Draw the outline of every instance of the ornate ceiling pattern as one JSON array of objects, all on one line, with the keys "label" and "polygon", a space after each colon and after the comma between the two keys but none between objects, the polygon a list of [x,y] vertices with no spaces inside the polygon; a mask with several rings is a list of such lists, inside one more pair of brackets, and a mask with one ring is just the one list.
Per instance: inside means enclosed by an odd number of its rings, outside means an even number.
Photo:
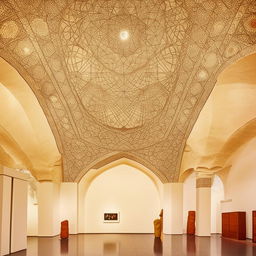
[{"label": "ornate ceiling pattern", "polygon": [[95,163],[111,155],[126,153],[138,159],[153,170],[157,170],[158,176],[165,182],[177,181],[179,176],[179,167],[185,142],[201,109],[215,84],[217,76],[224,67],[240,57],[256,50],[256,2],[252,0],[123,0],[32,0],[1,0],[0,5],[0,55],[15,67],[26,80],[36,95],[48,119],[63,158],[63,172],[65,181],[75,181]]}]

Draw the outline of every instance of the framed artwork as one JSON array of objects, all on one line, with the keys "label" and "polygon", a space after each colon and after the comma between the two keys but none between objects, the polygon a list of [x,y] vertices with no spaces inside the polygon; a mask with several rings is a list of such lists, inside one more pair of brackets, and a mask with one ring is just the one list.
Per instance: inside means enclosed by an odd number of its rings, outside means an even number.
[{"label": "framed artwork", "polygon": [[104,213],[104,222],[107,223],[115,223],[120,222],[120,213],[118,212],[106,212],[108,213]]}]

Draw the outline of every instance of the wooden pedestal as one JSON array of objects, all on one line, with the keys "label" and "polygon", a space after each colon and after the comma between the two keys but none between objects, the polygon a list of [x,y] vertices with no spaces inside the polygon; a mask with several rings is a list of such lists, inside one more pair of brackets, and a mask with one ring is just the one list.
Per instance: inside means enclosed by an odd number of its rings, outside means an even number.
[{"label": "wooden pedestal", "polygon": [[227,213],[222,213],[222,236],[224,237],[236,239],[241,240],[245,240],[246,238],[246,212],[229,212]]}]

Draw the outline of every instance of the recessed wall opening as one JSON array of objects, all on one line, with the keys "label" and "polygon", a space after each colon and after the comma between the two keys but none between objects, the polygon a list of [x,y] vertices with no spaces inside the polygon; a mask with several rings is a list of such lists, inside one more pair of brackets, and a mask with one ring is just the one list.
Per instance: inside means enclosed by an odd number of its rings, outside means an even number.
[{"label": "recessed wall opening", "polygon": [[[161,207],[161,188],[153,179],[143,172],[133,166],[126,164],[119,164],[108,169],[96,176],[92,180],[85,190],[80,189],[79,197],[79,210],[80,214],[79,223],[79,233],[153,233],[153,221],[158,218]],[[119,218],[116,222],[104,221],[104,213],[117,213]],[[79,186],[86,186],[81,180]]]}]

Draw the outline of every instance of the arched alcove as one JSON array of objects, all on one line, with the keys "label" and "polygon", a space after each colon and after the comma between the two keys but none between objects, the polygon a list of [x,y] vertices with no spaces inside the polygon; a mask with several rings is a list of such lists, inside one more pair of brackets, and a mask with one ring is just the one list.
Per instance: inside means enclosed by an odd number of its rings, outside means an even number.
[{"label": "arched alcove", "polygon": [[[162,184],[155,174],[141,165],[128,159],[121,159],[101,168],[90,170],[81,180],[79,184],[79,214],[78,229],[79,233],[153,233],[153,220],[158,218],[159,213],[162,206]],[[116,223],[104,223],[103,216],[107,212],[120,212],[120,222]]]}]

